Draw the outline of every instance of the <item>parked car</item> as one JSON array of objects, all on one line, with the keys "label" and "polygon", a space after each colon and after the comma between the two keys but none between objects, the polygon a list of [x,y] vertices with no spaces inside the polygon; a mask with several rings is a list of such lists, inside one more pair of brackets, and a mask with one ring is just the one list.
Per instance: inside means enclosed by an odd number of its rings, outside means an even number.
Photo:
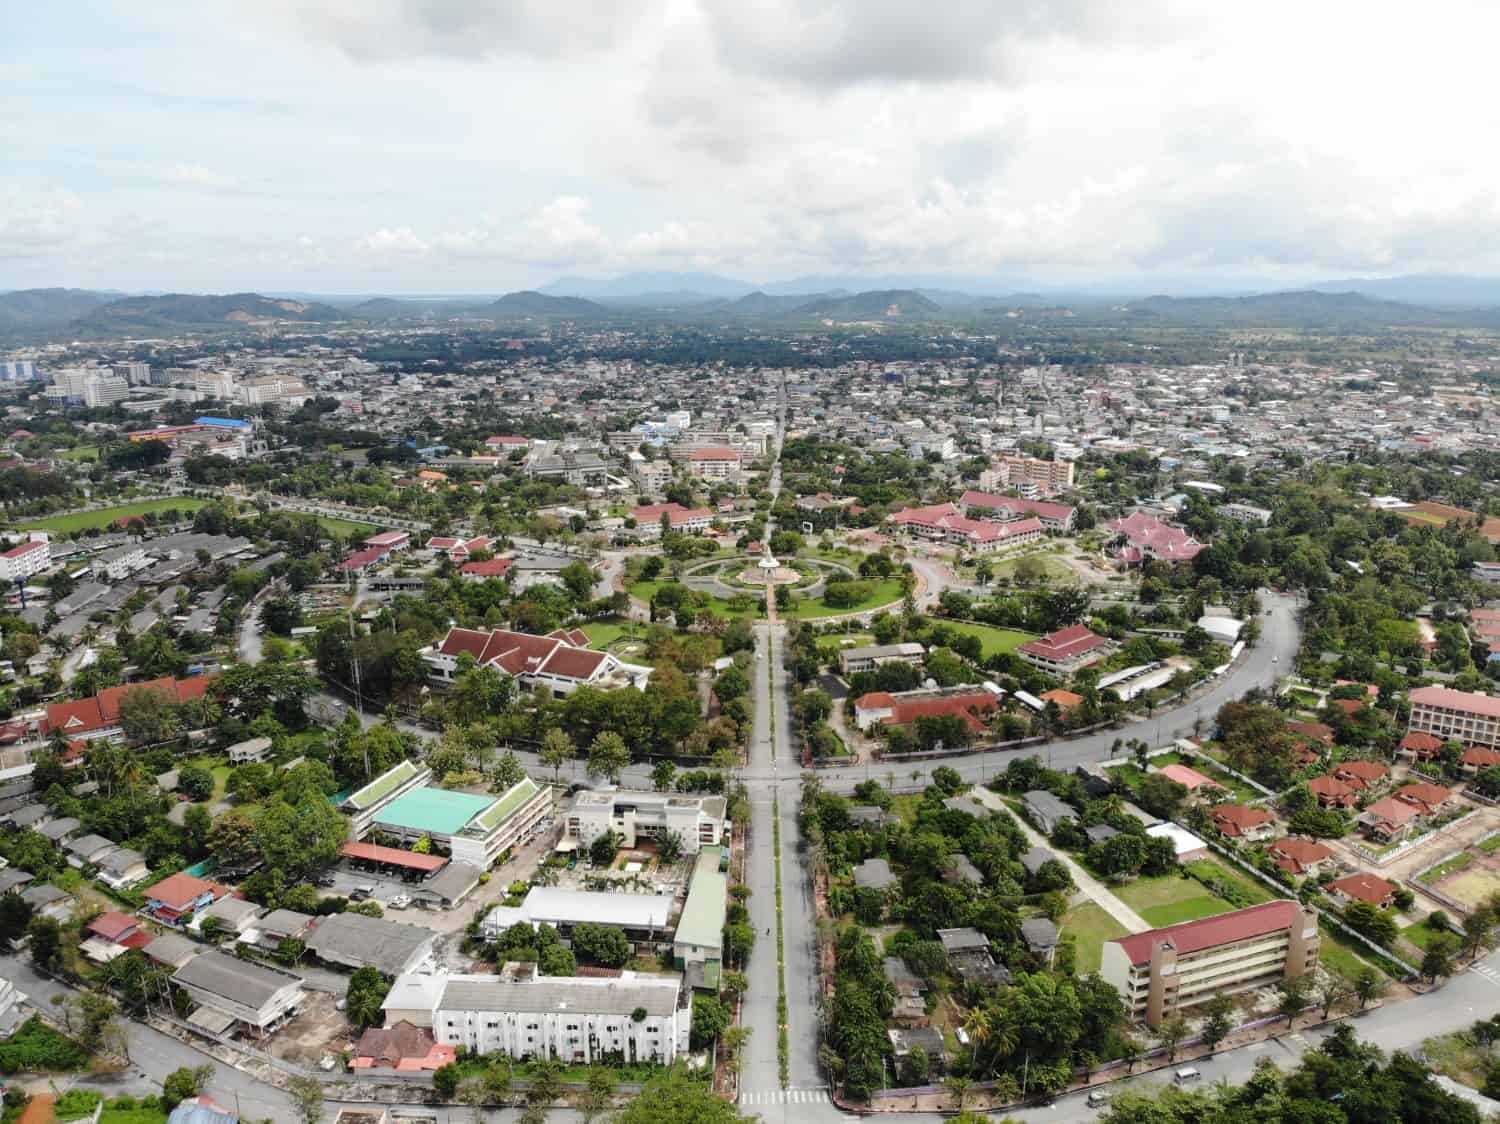
[{"label": "parked car", "polygon": [[337,881],[336,876],[332,873],[326,873],[321,875],[316,879],[316,883],[319,887],[330,888],[335,886]]},{"label": "parked car", "polygon": [[388,907],[392,909],[401,910],[408,908],[412,903],[412,898],[406,894],[399,894],[389,900]]}]

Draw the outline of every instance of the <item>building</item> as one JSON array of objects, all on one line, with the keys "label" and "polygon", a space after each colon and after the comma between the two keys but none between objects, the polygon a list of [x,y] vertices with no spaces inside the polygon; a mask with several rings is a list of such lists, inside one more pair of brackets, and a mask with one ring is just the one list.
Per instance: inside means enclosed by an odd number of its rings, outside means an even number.
[{"label": "building", "polygon": [[460,655],[472,655],[477,667],[491,666],[516,679],[519,687],[528,692],[542,685],[556,698],[563,698],[584,684],[603,690],[631,687],[644,690],[653,669],[649,666],[626,663],[609,653],[593,650],[570,641],[572,634],[559,631],[544,637],[504,630],[488,632],[453,627],[440,643],[423,648],[421,654],[429,669],[429,677],[435,685],[449,686],[456,676]]},{"label": "building", "polygon": [[1059,534],[1072,533],[1076,524],[1076,509],[1068,505],[1030,499],[992,494],[982,491],[968,490],[959,498],[958,505],[969,513],[981,512],[990,518],[1005,522],[1034,517],[1040,520],[1046,531]]},{"label": "building", "polygon": [[0,381],[11,382],[29,382],[39,380],[42,376],[34,360],[22,359],[0,361]]},{"label": "building", "polygon": [[853,867],[853,877],[856,888],[873,889],[882,892],[899,883],[887,859],[879,857],[871,857]]},{"label": "building", "polygon": [[629,513],[636,521],[638,531],[651,535],[660,533],[663,519],[665,519],[671,531],[676,533],[699,534],[710,530],[716,513],[706,508],[690,509],[674,502],[635,507]]},{"label": "building", "polygon": [[723,796],[703,796],[634,790],[582,791],[576,794],[565,816],[563,838],[581,848],[587,848],[594,838],[608,830],[613,830],[621,839],[623,848],[633,848],[641,841],[658,838],[672,831],[680,837],[684,853],[695,854],[704,846],[718,846],[723,842],[727,801]]},{"label": "building", "polygon": [[1269,524],[1273,514],[1271,510],[1243,503],[1226,503],[1219,509],[1222,514],[1241,523],[1265,526]]},{"label": "building", "polygon": [[1345,906],[1357,903],[1368,904],[1378,909],[1390,908],[1394,903],[1396,893],[1398,888],[1396,884],[1372,874],[1361,872],[1328,883],[1324,889],[1337,901]]},{"label": "building", "polygon": [[445,850],[454,861],[465,863],[485,872],[502,853],[527,839],[552,810],[551,790],[526,777],[501,795],[467,793],[429,786],[423,783],[431,774],[424,768],[403,769],[401,764],[347,799],[343,807],[351,816],[351,834],[358,840],[373,827],[400,841],[413,844],[426,837],[436,849]]},{"label": "building", "polygon": [[724,848],[711,846],[700,849],[673,941],[674,967],[685,971],[689,987],[718,992],[722,970],[723,934],[727,914],[728,878],[722,868],[728,859]]},{"label": "building", "polygon": [[261,762],[268,757],[272,748],[272,738],[262,736],[245,740],[230,746],[227,751],[231,765]]},{"label": "building", "polygon": [[840,672],[845,676],[871,671],[888,663],[904,663],[914,667],[922,668],[925,658],[925,650],[922,644],[911,642],[904,642],[884,645],[865,646],[842,649],[839,653]]},{"label": "building", "polygon": [[365,547],[380,549],[390,553],[394,553],[410,549],[411,538],[408,532],[395,530],[376,533],[361,542]]},{"label": "building", "polygon": [[691,1022],[690,994],[680,974],[649,975],[628,971],[609,977],[547,977],[534,975],[531,965],[507,965],[504,975],[453,975],[433,978],[440,981],[436,1002],[430,1013],[431,1030],[438,1044],[466,1048],[470,1054],[504,1054],[516,1060],[543,1058],[585,1064],[614,1055],[628,1064],[647,1062],[669,1065],[688,1051]]},{"label": "building", "polygon": [[1204,774],[1186,765],[1174,763],[1162,767],[1157,771],[1163,776],[1185,787],[1190,795],[1204,794],[1209,795],[1224,791],[1223,786]]},{"label": "building", "polygon": [[1316,965],[1320,944],[1317,911],[1293,901],[1278,900],[1212,917],[1109,940],[1102,950],[1101,976],[1120,993],[1127,1014],[1157,1028],[1169,1014],[1194,1007],[1218,994],[1235,994],[1299,977]]},{"label": "building", "polygon": [[93,559],[90,565],[94,577],[117,583],[146,568],[150,563],[143,547],[138,544],[127,544],[107,551]]},{"label": "building", "polygon": [[1272,842],[1267,849],[1279,868],[1299,877],[1315,877],[1332,864],[1335,858],[1334,852],[1325,844],[1309,838],[1287,837]]},{"label": "building", "polygon": [[1194,862],[1208,856],[1209,848],[1205,841],[1190,831],[1174,823],[1167,821],[1146,826],[1146,836],[1153,838],[1169,838],[1173,843],[1175,857],[1180,864]]},{"label": "building", "polygon": [[140,852],[129,848],[117,847],[96,860],[97,879],[117,891],[127,889],[146,879],[150,873],[145,856]]},{"label": "building", "polygon": [[1033,517],[1006,522],[973,519],[963,514],[956,504],[946,503],[923,507],[903,509],[892,514],[890,519],[897,529],[913,537],[955,545],[977,553],[989,553],[1039,542],[1046,536],[1041,520]]},{"label": "building", "polygon": [[1067,820],[1076,820],[1078,815],[1076,809],[1049,791],[1037,789],[1026,792],[1023,798],[1024,808],[1037,827],[1047,835],[1051,835],[1058,825]]},{"label": "building", "polygon": [[180,872],[168,877],[145,891],[146,901],[145,911],[152,918],[167,924],[177,925],[195,912],[228,895],[230,891],[221,885]]},{"label": "building", "polygon": [[740,477],[742,468],[742,458],[739,449],[721,446],[698,449],[690,453],[687,459],[689,470],[693,476],[706,480],[735,480]]},{"label": "building", "polygon": [[199,1007],[189,1015],[189,1023],[213,1035],[231,1032],[238,1023],[261,1036],[293,1016],[304,997],[301,978],[290,973],[209,949],[187,961],[172,975],[172,982],[183,989]]},{"label": "building", "polygon": [[550,925],[566,936],[577,926],[585,923],[613,925],[621,929],[642,955],[657,955],[661,949],[661,942],[671,936],[671,917],[674,900],[665,894],[575,890],[557,887],[533,886],[518,906],[494,906],[485,916],[480,927],[480,935],[487,940],[497,940],[515,924]]},{"label": "building", "polygon": [[466,581],[480,582],[490,580],[502,580],[508,577],[515,564],[515,560],[511,558],[495,558],[485,560],[464,562],[460,568],[461,578]]},{"label": "building", "polygon": [[1264,841],[1274,836],[1276,829],[1275,819],[1270,812],[1263,808],[1237,804],[1221,804],[1210,812],[1215,826],[1224,837],[1252,842]]},{"label": "building", "polygon": [[1460,691],[1440,686],[1429,686],[1411,690],[1409,694],[1411,709],[1409,730],[1429,734],[1444,741],[1457,740],[1469,745],[1500,747],[1500,698],[1480,693]]},{"label": "building", "polygon": [[57,731],[70,741],[96,741],[101,739],[122,737],[125,732],[120,723],[120,702],[130,691],[150,691],[161,696],[170,702],[179,704],[202,698],[213,680],[212,676],[201,675],[188,679],[149,679],[143,683],[128,683],[122,687],[110,687],[86,699],[48,704],[46,717],[41,720],[41,735],[46,737]]},{"label": "building", "polygon": [[1383,842],[1404,838],[1417,826],[1422,814],[1417,806],[1394,797],[1387,797],[1369,804],[1359,817],[1359,821],[1371,836]]},{"label": "building", "polygon": [[206,1094],[180,1101],[168,1115],[166,1124],[238,1124],[239,1116]]},{"label": "building", "polygon": [[383,1070],[407,1072],[435,1070],[456,1060],[456,1049],[451,1046],[437,1044],[429,1028],[415,1026],[405,1020],[383,1028],[370,1028],[363,1033],[353,1048],[350,1064],[351,1069],[376,1075]]},{"label": "building", "polygon": [[981,736],[989,732],[984,719],[999,709],[999,699],[991,692],[968,687],[895,693],[871,692],[856,700],[855,717],[857,727],[866,732],[875,726],[898,727],[913,724],[920,718],[955,717],[965,722],[971,733]]},{"label": "building", "polygon": [[51,564],[50,542],[44,537],[30,539],[0,554],[0,579],[12,583],[29,578],[50,568]]},{"label": "building", "polygon": [[1015,651],[1022,660],[1051,674],[1066,677],[1106,658],[1113,650],[1113,642],[1095,634],[1086,625],[1073,625],[1021,645]]},{"label": "building", "polygon": [[351,912],[331,914],[318,920],[305,938],[306,947],[322,961],[351,968],[374,967],[388,977],[414,971],[431,957],[434,934],[431,930],[382,918],[371,917]]},{"label": "building", "polygon": [[1138,565],[1146,561],[1173,563],[1191,561],[1206,547],[1179,528],[1171,526],[1144,512],[1136,511],[1132,515],[1106,524],[1106,529],[1114,533],[1122,544],[1115,553],[1116,560],[1125,565]]},{"label": "building", "polygon": [[980,487],[986,490],[1014,489],[1026,496],[1049,495],[1071,488],[1074,484],[1075,468],[1073,460],[1048,460],[1029,457],[1008,455],[995,457],[990,467],[980,474]]}]

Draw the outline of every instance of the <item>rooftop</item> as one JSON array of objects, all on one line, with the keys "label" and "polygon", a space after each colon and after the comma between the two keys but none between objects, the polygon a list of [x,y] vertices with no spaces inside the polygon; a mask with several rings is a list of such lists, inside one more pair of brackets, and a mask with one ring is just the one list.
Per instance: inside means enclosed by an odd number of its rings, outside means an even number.
[{"label": "rooftop", "polygon": [[1150,961],[1153,948],[1163,941],[1170,941],[1175,947],[1179,956],[1264,935],[1289,928],[1298,920],[1301,907],[1294,901],[1278,900],[1215,916],[1118,938],[1110,942],[1121,946],[1133,964],[1144,964]]},{"label": "rooftop", "polygon": [[448,836],[458,834],[470,822],[497,802],[494,796],[459,792],[422,785],[402,795],[378,812],[377,823]]}]

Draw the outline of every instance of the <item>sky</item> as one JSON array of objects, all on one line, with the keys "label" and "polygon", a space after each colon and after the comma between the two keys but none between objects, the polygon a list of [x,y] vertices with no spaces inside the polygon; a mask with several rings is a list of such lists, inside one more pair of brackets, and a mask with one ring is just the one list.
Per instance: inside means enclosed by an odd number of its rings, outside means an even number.
[{"label": "sky", "polygon": [[1250,277],[1282,281],[1420,273],[1500,274],[1500,107],[1491,79],[1500,5],[1469,2],[1102,0],[245,0],[0,4],[0,289],[55,285],[132,290],[489,293],[543,284],[560,276],[606,277],[637,270],[708,271],[759,283],[803,276],[1017,278],[1058,285],[1155,278],[1202,282]]}]

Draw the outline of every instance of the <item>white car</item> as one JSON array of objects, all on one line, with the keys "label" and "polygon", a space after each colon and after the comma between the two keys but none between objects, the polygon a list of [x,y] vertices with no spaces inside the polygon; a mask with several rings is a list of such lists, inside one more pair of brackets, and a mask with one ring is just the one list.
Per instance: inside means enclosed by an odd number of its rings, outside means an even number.
[{"label": "white car", "polygon": [[388,908],[400,910],[408,908],[412,903],[411,896],[404,894],[399,894],[388,901]]}]

